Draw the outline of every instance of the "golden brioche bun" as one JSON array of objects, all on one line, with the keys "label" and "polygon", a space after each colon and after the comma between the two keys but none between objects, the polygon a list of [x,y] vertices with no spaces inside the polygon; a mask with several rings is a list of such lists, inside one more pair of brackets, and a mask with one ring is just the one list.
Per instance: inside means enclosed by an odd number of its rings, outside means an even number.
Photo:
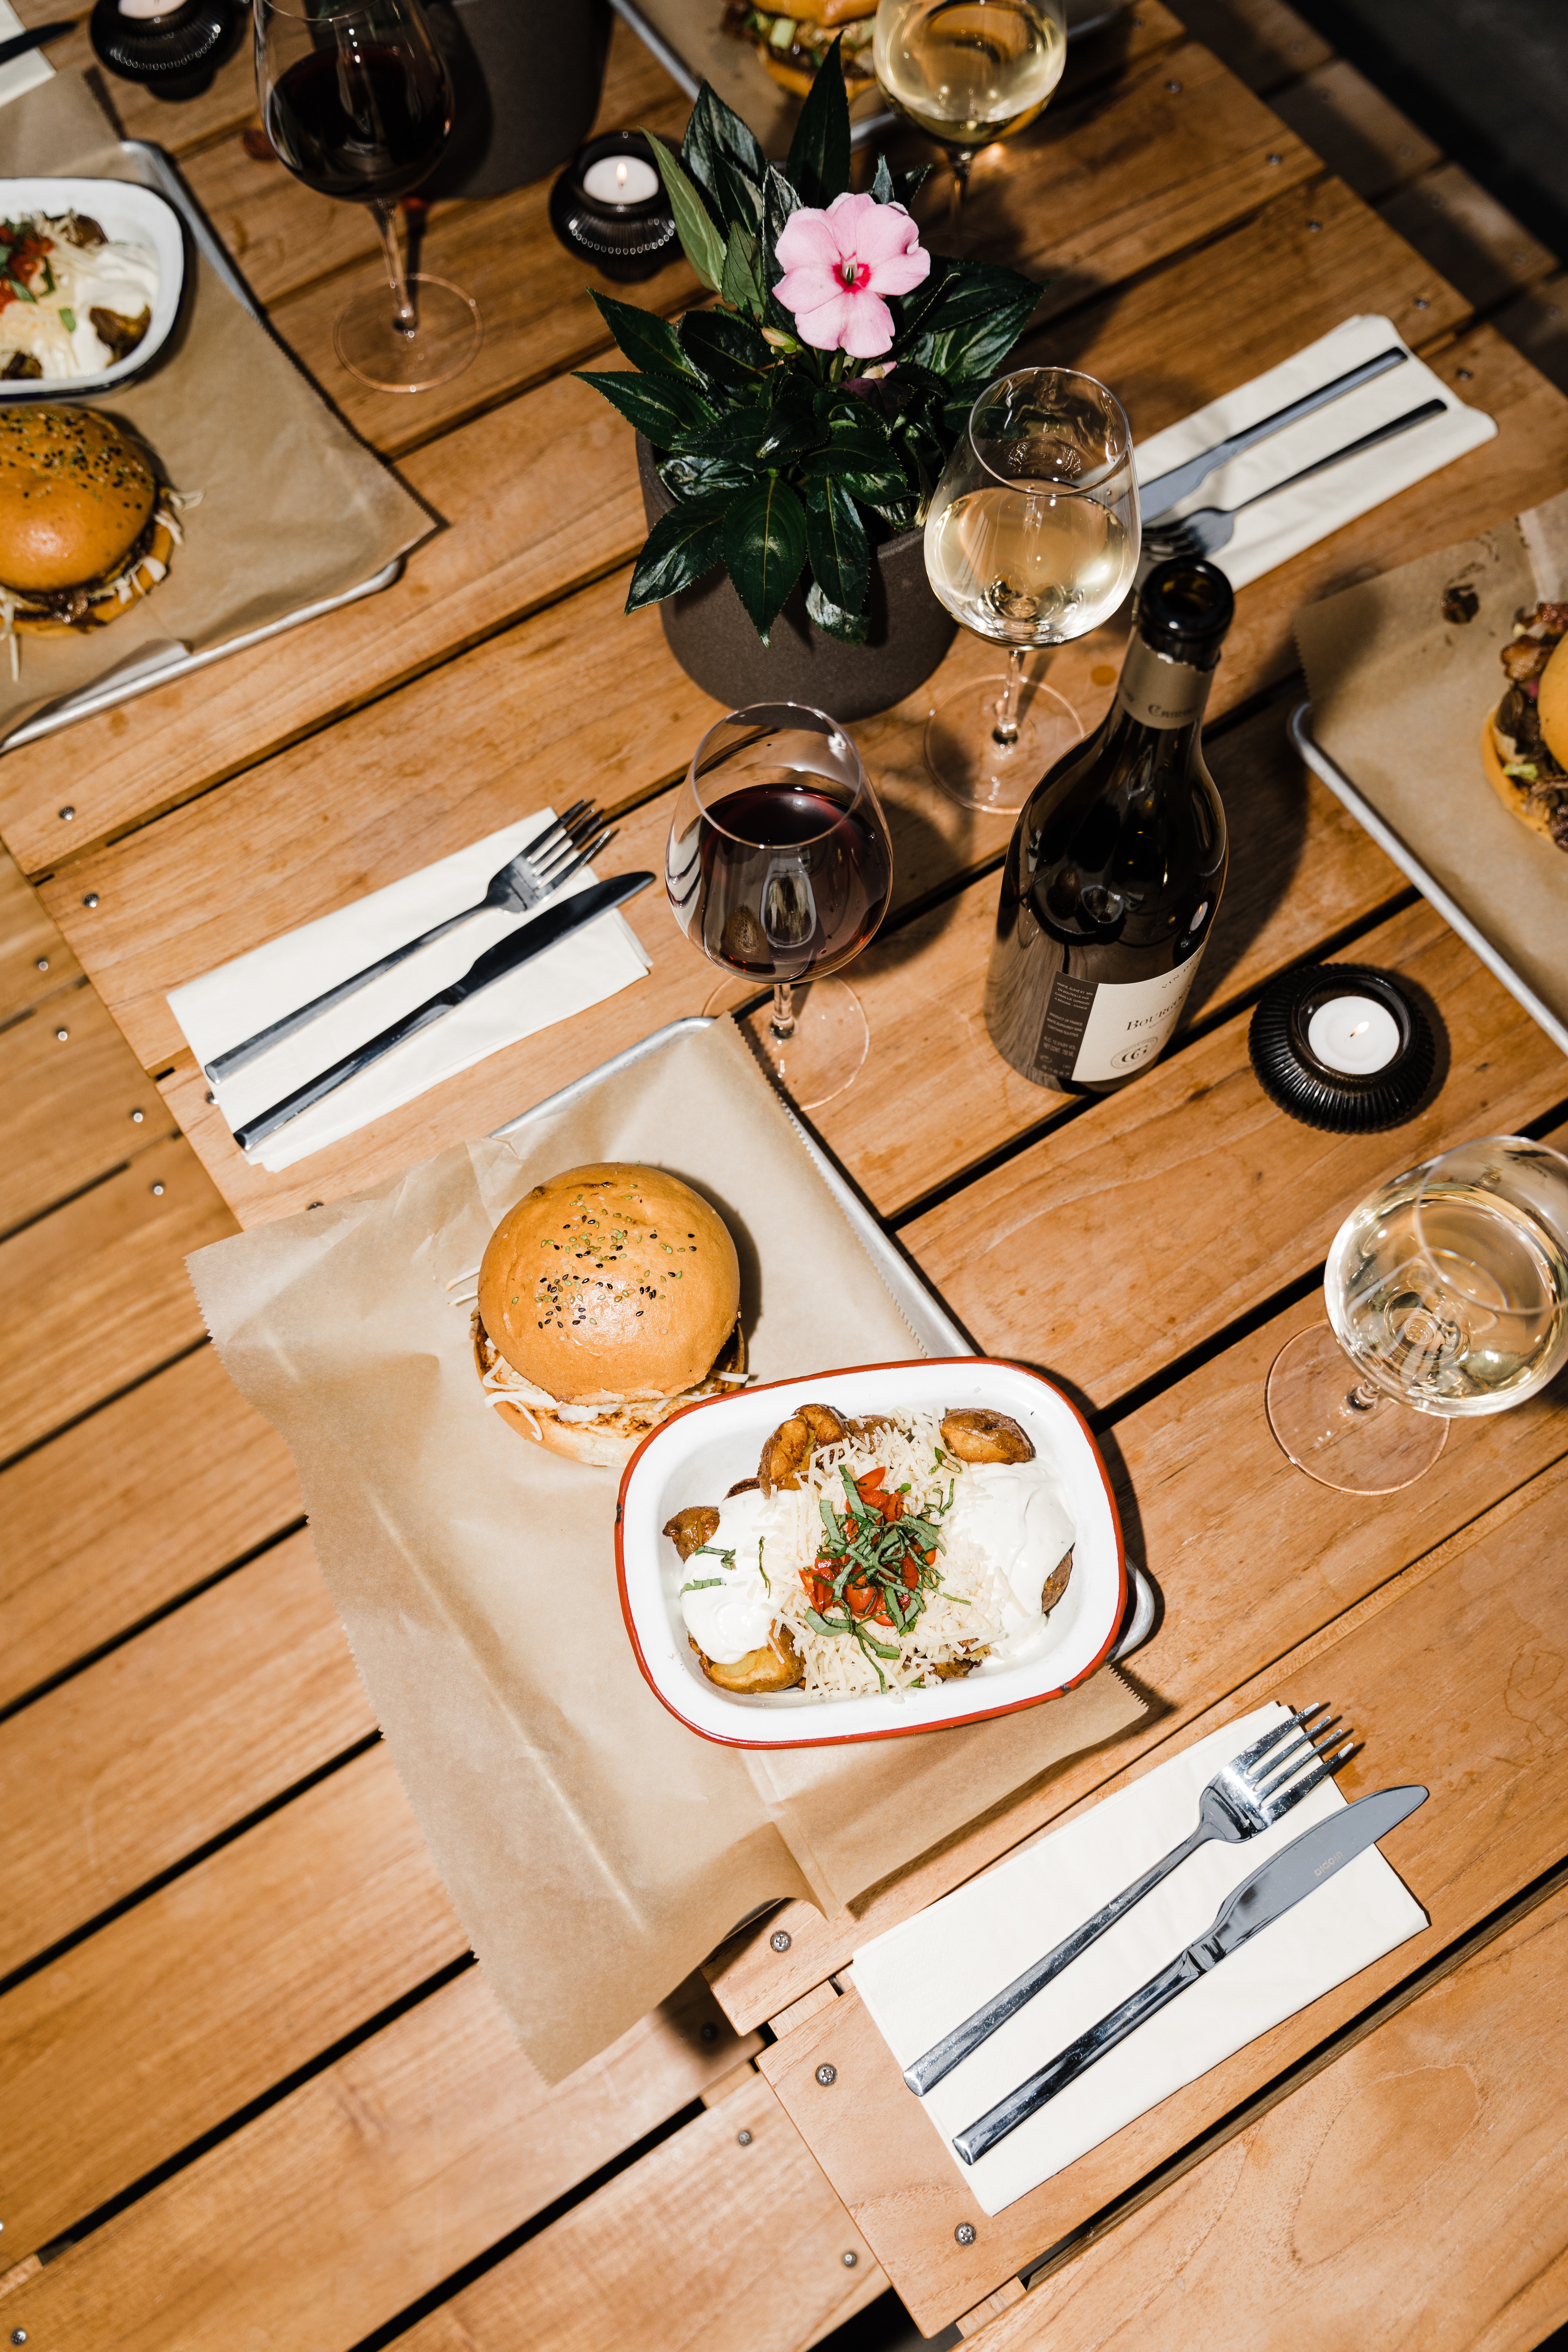
[{"label": "golden brioche bun", "polygon": [[107,417],[87,409],[39,404],[0,408],[0,584],[23,593],[47,594],[96,583],[121,565],[153,516],[158,486],[146,455]]},{"label": "golden brioche bun", "polygon": [[153,589],[162,574],[149,568],[155,562],[166,571],[174,551],[174,541],[168,527],[160,520],[155,526],[148,548],[136,567],[126,574],[133,593],[123,601],[116,594],[96,599],[78,621],[68,621],[50,614],[16,612],[12,624],[17,634],[78,635],[87,629],[108,625]]},{"label": "golden brioche bun", "polygon": [[[628,1403],[589,1423],[565,1421],[542,1404],[514,1402],[503,1397],[494,1402],[494,1410],[515,1432],[557,1454],[587,1466],[623,1468],[644,1438],[669,1413],[695,1398],[691,1393],[670,1400]],[[747,1355],[743,1332],[738,1319],[716,1362],[715,1371],[745,1372]],[[497,1352],[476,1315],[474,1333],[475,1363],[481,1380],[497,1359]],[[715,1377],[700,1384],[696,1393],[713,1392],[729,1385]]]},{"label": "golden brioche bun", "polygon": [[1568,636],[1557,644],[1538,683],[1537,713],[1542,733],[1559,766],[1568,772]]},{"label": "golden brioche bun", "polygon": [[740,1280],[735,1245],[718,1214],[692,1189],[658,1168],[606,1162],[570,1171],[533,1189],[501,1220],[486,1248],[480,1270],[477,1307],[486,1331],[512,1369],[559,1402],[584,1404],[668,1396],[691,1389],[707,1376],[739,1315]]},{"label": "golden brioche bun", "polygon": [[1494,709],[1483,724],[1481,739],[1482,765],[1489,782],[1509,813],[1545,839],[1552,840],[1548,815],[1543,806],[1529,803],[1528,786],[1514,780],[1507,773],[1498,744],[1495,723],[1498,711]]}]

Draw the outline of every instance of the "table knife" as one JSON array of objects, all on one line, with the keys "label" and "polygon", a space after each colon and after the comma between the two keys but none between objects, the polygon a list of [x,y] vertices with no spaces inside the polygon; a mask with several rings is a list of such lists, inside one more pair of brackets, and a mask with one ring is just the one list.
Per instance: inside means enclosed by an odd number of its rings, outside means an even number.
[{"label": "table knife", "polygon": [[1414,1811],[1430,1793],[1424,1786],[1405,1786],[1374,1793],[1354,1802],[1301,1834],[1259,1867],[1227,1898],[1206,1932],[1070,2045],[954,2137],[953,2145],[964,2163],[973,2163],[1182,1992],[1296,1905]]},{"label": "table knife", "polygon": [[76,29],[74,20],[60,20],[26,29],[0,41],[0,67]]},{"label": "table knife", "polygon": [[1215,445],[1205,452],[1140,486],[1140,508],[1144,528],[1163,520],[1179,502],[1194,490],[1216,468],[1267,438],[1404,363],[1408,355],[1402,348],[1391,348],[1260,421]]},{"label": "table knife", "polygon": [[464,974],[303,1086],[234,1130],[236,1142],[245,1150],[269,1136],[400,1044],[581,929],[639,894],[653,883],[655,876],[643,870],[603,881],[552,907],[479,957]]}]

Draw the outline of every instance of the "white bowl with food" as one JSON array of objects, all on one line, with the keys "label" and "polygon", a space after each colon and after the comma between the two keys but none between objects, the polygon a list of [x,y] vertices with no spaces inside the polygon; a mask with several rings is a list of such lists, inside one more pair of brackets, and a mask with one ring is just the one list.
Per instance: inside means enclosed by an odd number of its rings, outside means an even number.
[{"label": "white bowl with food", "polygon": [[676,1412],[640,1444],[623,1477],[616,1525],[623,1615],[642,1672],[659,1699],[694,1732],[727,1745],[788,1748],[905,1735],[1011,1712],[1059,1695],[1093,1674],[1113,1650],[1130,1591],[1120,1523],[1102,1461],[1081,1415],[1051,1381],[1019,1366],[982,1357],[862,1367],[714,1396]]},{"label": "white bowl with food", "polygon": [[178,316],[184,275],[184,235],[178,215],[162,195],[135,183],[111,179],[42,178],[0,179],[0,402],[58,400],[61,394],[107,392],[138,375],[162,350]]}]

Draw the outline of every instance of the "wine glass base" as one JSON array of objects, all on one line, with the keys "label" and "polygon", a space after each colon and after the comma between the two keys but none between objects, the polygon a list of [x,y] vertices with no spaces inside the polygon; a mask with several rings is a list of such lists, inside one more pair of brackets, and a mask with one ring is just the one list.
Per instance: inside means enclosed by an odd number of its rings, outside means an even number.
[{"label": "wine glass base", "polygon": [[339,362],[355,377],[374,389],[412,394],[448,382],[463,372],[476,357],[483,341],[483,326],[478,305],[470,297],[441,278],[416,273],[406,280],[418,323],[408,336],[399,331],[392,288],[385,278],[354,297],[337,316],[332,332]]},{"label": "wine glass base", "polygon": [[1437,1461],[1449,1433],[1447,1419],[1415,1411],[1389,1395],[1366,1407],[1352,1401],[1359,1375],[1326,1323],[1289,1341],[1272,1364],[1266,1385],[1266,1406],[1272,1433],[1290,1461],[1319,1483],[1346,1493],[1373,1495],[1395,1492],[1422,1477]]},{"label": "wine glass base", "polygon": [[742,1024],[797,1108],[812,1110],[838,1097],[853,1084],[867,1058],[870,1041],[869,1025],[857,994],[844,981],[829,977],[793,986],[794,1032],[787,1040],[773,1034],[771,1002],[746,1017]]},{"label": "wine glass base", "polygon": [[945,793],[966,807],[998,814],[1016,814],[1053,761],[1083,739],[1084,730],[1073,707],[1051,688],[1026,677],[1020,698],[1017,738],[1008,746],[995,738],[996,713],[1008,683],[1005,674],[996,674],[960,688],[934,707],[925,730],[925,756],[930,773]]}]

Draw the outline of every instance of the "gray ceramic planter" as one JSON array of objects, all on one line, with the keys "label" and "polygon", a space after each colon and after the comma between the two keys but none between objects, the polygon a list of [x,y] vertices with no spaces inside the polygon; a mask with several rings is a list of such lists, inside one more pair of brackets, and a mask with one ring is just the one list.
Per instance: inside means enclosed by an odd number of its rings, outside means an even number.
[{"label": "gray ceramic planter", "polygon": [[[772,629],[770,647],[764,650],[731,581],[721,570],[658,606],[666,635],[677,662],[701,688],[732,709],[761,701],[795,701],[812,705],[847,723],[883,710],[912,692],[939,665],[955,633],[955,624],[933,594],[926,576],[921,530],[905,533],[876,549],[870,598],[870,633],[865,646],[848,646],[818,630],[806,614],[804,589],[796,587]],[[657,475],[652,448],[639,434],[637,452],[646,515],[650,527],[674,503]]]}]

